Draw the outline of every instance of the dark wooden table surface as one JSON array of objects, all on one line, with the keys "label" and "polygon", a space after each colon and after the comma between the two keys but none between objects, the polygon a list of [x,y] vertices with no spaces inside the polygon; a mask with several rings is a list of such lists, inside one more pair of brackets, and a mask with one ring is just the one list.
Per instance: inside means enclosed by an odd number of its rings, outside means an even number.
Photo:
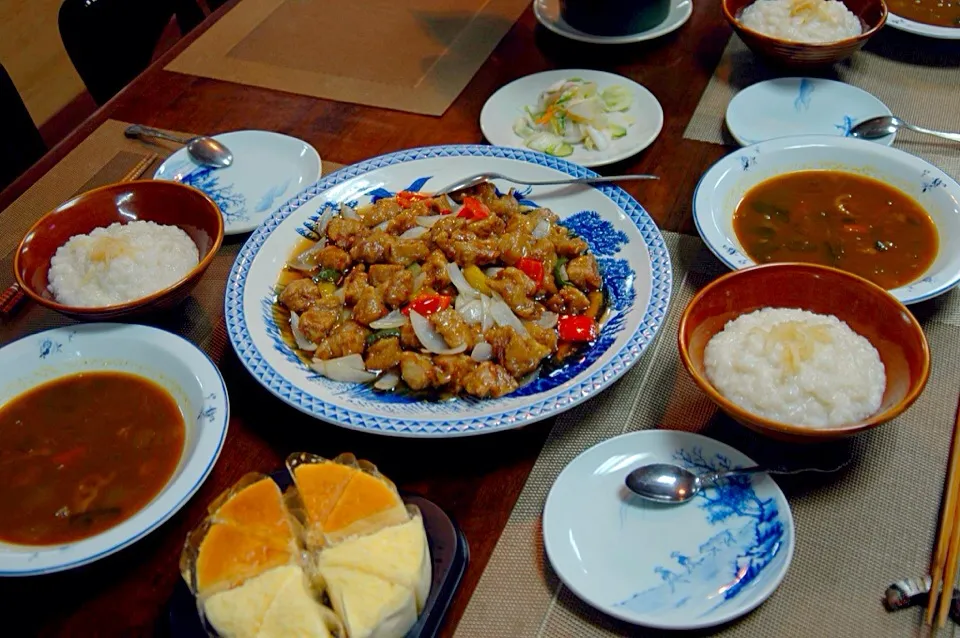
[{"label": "dark wooden table surface", "polygon": [[[518,77],[555,68],[596,68],[623,74],[648,87],[662,103],[666,121],[658,140],[640,155],[602,170],[606,173],[639,172],[661,175],[658,182],[627,182],[626,187],[664,229],[691,232],[690,201],[699,176],[727,151],[722,147],[681,138],[730,34],[715,0],[700,0],[689,22],[677,32],[649,43],[625,46],[590,46],[560,38],[540,27],[528,8],[446,113],[438,118],[312,98],[163,71],[163,65],[236,2],[229,3],[90,118],[0,196],[1,211],[108,117],[176,130],[210,133],[252,128],[277,131],[304,139],[316,147],[324,159],[349,164],[380,154],[423,145],[483,142],[478,120],[482,104],[498,88]],[[218,362],[231,392],[231,417],[228,437],[216,467],[198,494],[173,518],[136,545],[85,568],[43,577],[0,580],[1,635],[129,636],[162,634],[167,601],[179,576],[177,562],[185,534],[202,518],[207,502],[247,472],[276,470],[288,453],[302,449],[330,456],[347,450],[375,462],[403,489],[419,492],[443,507],[462,527],[470,544],[471,562],[445,623],[443,635],[452,635],[552,425],[552,419],[502,434],[447,441],[392,439],[350,432],[303,416],[271,396],[247,375],[231,350]]]}]

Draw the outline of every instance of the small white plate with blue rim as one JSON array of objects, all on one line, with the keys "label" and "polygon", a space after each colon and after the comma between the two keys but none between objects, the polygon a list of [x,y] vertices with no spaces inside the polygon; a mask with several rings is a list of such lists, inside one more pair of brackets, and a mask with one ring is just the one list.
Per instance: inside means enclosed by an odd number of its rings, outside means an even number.
[{"label": "small white plate with blue rim", "polygon": [[542,92],[555,83],[574,78],[595,82],[600,91],[611,86],[618,85],[626,88],[632,96],[631,104],[624,114],[632,118],[633,124],[628,127],[623,137],[612,140],[609,147],[603,150],[588,150],[581,144],[573,144],[573,153],[562,159],[587,167],[603,166],[628,158],[642,151],[655,141],[662,129],[664,121],[663,110],[658,100],[648,89],[624,76],[601,71],[581,69],[563,69],[532,74],[518,79],[502,87],[489,98],[481,111],[480,124],[484,136],[491,144],[508,147],[527,148],[524,141],[513,129],[515,120],[524,114],[524,107],[535,107]]},{"label": "small white plate with blue rim", "polygon": [[582,42],[594,44],[628,44],[646,41],[658,38],[677,30],[687,22],[692,14],[692,0],[673,0],[667,17],[662,23],[650,29],[627,35],[613,36],[596,35],[584,32],[569,25],[560,14],[560,0],[534,0],[533,5],[534,14],[538,21],[547,29],[563,37]]},{"label": "small white plate with blue rim", "polygon": [[888,13],[887,24],[895,29],[917,35],[936,39],[949,40],[960,40],[960,27],[951,27],[928,24],[915,21],[892,13]]},{"label": "small white plate with blue rim", "polygon": [[225,384],[216,366],[201,350],[183,338],[156,328],[132,324],[91,323],[53,329],[24,337],[0,348],[0,405],[40,384],[77,373],[96,371],[120,371],[144,377],[163,387],[176,401],[184,418],[185,436],[179,463],[165,486],[146,506],[117,525],[91,537],[61,545],[31,546],[0,542],[0,576],[29,576],[51,573],[85,565],[119,551],[144,537],[176,513],[202,485],[216,462],[227,434],[229,418],[229,402]]},{"label": "small white plate with blue rim", "polygon": [[185,148],[181,148],[164,161],[154,174],[154,179],[178,181],[202,190],[216,202],[224,218],[224,234],[229,235],[251,232],[283,203],[307,186],[319,179],[322,171],[321,158],[312,146],[299,139],[270,131],[244,130],[211,136],[229,148],[235,159],[229,167],[219,169],[201,166],[191,159]]},{"label": "small white plate with blue rim", "polygon": [[734,212],[747,191],[761,182],[776,176],[795,171],[827,169],[843,171],[871,177],[898,189],[916,201],[929,215],[937,229],[939,248],[936,258],[920,278],[888,292],[906,305],[935,297],[949,291],[960,283],[960,183],[932,164],[904,151],[856,138],[808,135],[774,139],[734,151],[717,162],[701,177],[693,196],[693,218],[700,236],[715,255],[731,269],[742,269],[756,265],[740,244],[733,226]]},{"label": "small white plate with blue rim", "polygon": [[583,452],[561,472],[548,494],[543,517],[543,537],[547,555],[561,581],[577,596],[600,611],[633,624],[662,629],[695,629],[723,624],[756,608],[776,590],[789,568],[794,550],[794,525],[787,499],[772,479],[765,475],[732,478],[706,490],[687,503],[676,505],[653,504],[633,495],[623,484],[628,473],[641,465],[672,462],[697,472],[754,465],[754,461],[728,445],[697,434],[665,430],[649,430],[613,437]]},{"label": "small white plate with blue rim", "polygon": [[[790,77],[769,80],[757,83],[737,93],[729,103],[725,120],[728,131],[742,147],[780,137],[789,137],[799,135],[832,135],[846,137],[854,125],[869,118],[893,114],[885,104],[868,92],[843,82],[813,78]],[[895,133],[872,141],[889,146],[894,143]]]}]

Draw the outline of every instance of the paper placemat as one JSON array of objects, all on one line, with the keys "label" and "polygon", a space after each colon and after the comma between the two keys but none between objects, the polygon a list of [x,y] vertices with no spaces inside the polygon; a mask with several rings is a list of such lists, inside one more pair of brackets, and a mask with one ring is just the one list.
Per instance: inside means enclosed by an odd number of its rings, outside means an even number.
[{"label": "paper placemat", "polygon": [[778,591],[753,613],[725,627],[703,633],[741,638],[800,637],[878,638],[913,636],[922,616],[919,607],[888,614],[880,604],[885,590],[894,580],[927,573],[937,523],[960,375],[960,292],[914,308],[927,334],[933,358],[930,382],[918,402],[899,419],[853,439],[824,446],[804,446],[775,443],[751,433],[720,414],[689,377],[679,360],[675,341],[680,315],[698,289],[725,271],[698,238],[666,232],[665,237],[673,262],[675,287],[671,307],[660,334],[636,366],[610,389],[559,417],[531,473],[455,634],[461,638],[645,636],[662,634],[620,622],[592,609],[560,584],[544,553],[540,520],[546,497],[559,472],[583,450],[620,433],[657,428],[694,431],[725,441],[762,463],[787,459],[802,468],[805,458],[823,468],[852,454],[854,461],[839,474],[776,478],[791,503],[796,529],[796,547],[792,565]]},{"label": "paper placemat", "polygon": [[439,116],[448,108],[529,4],[528,0],[353,0],[344,3],[326,0],[243,0],[166,66],[167,70],[316,97]]},{"label": "paper placemat", "polygon": [[[117,181],[146,156],[155,153],[161,156],[143,175],[147,178],[176,147],[162,143],[155,144],[124,138],[123,131],[130,124],[109,119],[97,129],[0,214],[0,223],[5,231],[0,235],[0,290],[14,283],[13,257],[20,240],[34,222],[47,212],[79,193]],[[246,235],[226,238],[216,257],[187,300],[166,314],[137,318],[138,322],[154,325],[180,334],[199,346],[219,362],[228,342],[223,317],[223,302],[227,277]],[[0,345],[23,336],[54,327],[76,323],[71,319],[26,300],[10,320],[0,321]],[[343,165],[323,161],[323,174],[336,170]]]},{"label": "paper placemat", "polygon": [[[882,30],[859,52],[849,60],[834,66],[832,70],[809,75],[843,81],[869,92],[885,103],[894,114],[910,122],[929,128],[950,131],[960,130],[960,102],[957,98],[957,88],[960,84],[960,48],[953,46],[955,42],[942,42],[914,37],[887,27]],[[720,144],[737,145],[726,129],[724,122],[727,106],[736,93],[757,82],[792,74],[772,70],[756,57],[735,34],[731,39],[684,133],[685,138]],[[956,143],[910,132],[899,132],[893,146],[924,158],[956,178],[960,178],[960,148]]]}]

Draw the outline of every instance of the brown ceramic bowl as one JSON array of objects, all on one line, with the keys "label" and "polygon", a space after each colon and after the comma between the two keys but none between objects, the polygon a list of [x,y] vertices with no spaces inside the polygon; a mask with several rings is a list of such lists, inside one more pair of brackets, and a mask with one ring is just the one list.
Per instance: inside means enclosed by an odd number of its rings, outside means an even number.
[{"label": "brown ceramic bowl", "polygon": [[[840,438],[864,431],[894,418],[910,406],[922,392],[929,376],[930,360],[928,346],[922,329],[906,307],[880,287],[858,276],[830,267],[796,263],[776,263],[732,272],[716,279],[699,292],[686,308],[681,318],[678,336],[681,359],[696,383],[722,410],[747,427],[778,439],[818,441]],[[831,314],[846,322],[854,331],[867,338],[878,351],[886,369],[887,384],[880,408],[875,414],[859,422],[832,428],[804,427],[777,422],[750,413],[723,397],[707,379],[703,360],[706,344],[729,320],[763,307],[798,308],[821,314]]]},{"label": "brown ceramic bowl", "polygon": [[842,0],[847,8],[859,18],[863,26],[863,33],[857,36],[825,44],[804,43],[775,38],[744,27],[738,19],[743,9],[756,0],[722,0],[722,9],[724,16],[747,46],[757,55],[775,65],[796,69],[826,66],[847,58],[856,52],[886,23],[888,10],[884,0]]},{"label": "brown ceramic bowl", "polygon": [[[175,182],[142,180],[114,184],[95,189],[77,196],[44,216],[30,229],[19,245],[13,262],[17,281],[26,294],[38,303],[70,317],[87,320],[100,320],[148,313],[169,308],[184,300],[210,264],[222,242],[224,231],[222,215],[214,202],[199,190]],[[72,237],[117,222],[124,223],[137,220],[180,226],[199,247],[200,263],[176,284],[140,299],[121,304],[99,307],[75,307],[58,303],[48,289],[48,274],[51,259],[58,249]]]}]

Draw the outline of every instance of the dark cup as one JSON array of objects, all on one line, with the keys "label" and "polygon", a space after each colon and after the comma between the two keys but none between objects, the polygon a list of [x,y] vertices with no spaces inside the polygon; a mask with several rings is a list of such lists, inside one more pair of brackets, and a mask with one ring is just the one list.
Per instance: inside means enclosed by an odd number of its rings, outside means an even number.
[{"label": "dark cup", "polygon": [[673,0],[560,0],[560,14],[564,21],[572,27],[586,33],[602,36],[621,36],[634,34],[654,28],[666,20]]}]

